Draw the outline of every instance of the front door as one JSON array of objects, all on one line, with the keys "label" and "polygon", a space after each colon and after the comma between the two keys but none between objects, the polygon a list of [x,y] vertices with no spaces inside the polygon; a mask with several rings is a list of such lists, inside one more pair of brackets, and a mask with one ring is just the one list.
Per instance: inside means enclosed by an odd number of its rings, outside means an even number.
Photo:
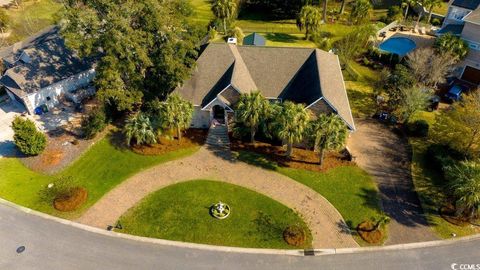
[{"label": "front door", "polygon": [[225,122],[225,110],[222,106],[218,105],[216,105],[212,108],[213,118],[213,119],[219,122],[220,123],[224,124]]}]

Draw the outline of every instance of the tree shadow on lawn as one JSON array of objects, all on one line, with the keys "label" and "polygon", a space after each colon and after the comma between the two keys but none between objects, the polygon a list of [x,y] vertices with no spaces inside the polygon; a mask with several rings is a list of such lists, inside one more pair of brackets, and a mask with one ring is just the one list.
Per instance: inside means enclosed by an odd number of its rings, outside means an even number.
[{"label": "tree shadow on lawn", "polygon": [[294,36],[290,34],[282,33],[267,33],[265,36],[266,39],[273,42],[291,43],[295,43],[302,39],[298,37]]},{"label": "tree shadow on lawn", "polygon": [[129,148],[125,141],[125,137],[121,130],[111,130],[107,136],[109,142],[115,149],[121,151],[130,150],[130,146]]},{"label": "tree shadow on lawn", "polygon": [[376,105],[374,100],[371,94],[361,91],[354,89],[349,88],[347,91],[351,106],[354,117],[369,117],[375,114],[376,110]]}]

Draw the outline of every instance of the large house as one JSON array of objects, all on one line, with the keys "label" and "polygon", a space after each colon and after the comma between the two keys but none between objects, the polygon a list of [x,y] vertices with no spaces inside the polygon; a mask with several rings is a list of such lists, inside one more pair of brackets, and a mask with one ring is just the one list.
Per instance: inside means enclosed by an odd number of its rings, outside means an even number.
[{"label": "large house", "polygon": [[213,119],[229,123],[233,119],[235,104],[239,98],[240,94],[258,90],[269,100],[282,102],[287,100],[304,104],[316,115],[323,113],[335,113],[343,120],[348,128],[353,131],[355,127],[346,91],[338,57],[333,54],[318,49],[308,48],[286,48],[255,46],[239,46],[231,44],[217,43],[211,43],[204,46],[197,61],[197,65],[190,79],[174,91],[194,104],[194,116],[191,126],[197,128],[208,128]]},{"label": "large house", "polygon": [[24,41],[15,44],[0,51],[0,57],[3,62],[4,71],[0,79],[0,86],[4,88],[11,99],[17,101],[24,106],[29,113],[33,114],[36,108],[43,106],[51,107],[56,105],[62,95],[69,94],[89,85],[95,77],[95,71],[92,59],[83,59],[78,56],[67,48],[64,41],[60,36],[56,27],[52,27]]},{"label": "large house", "polygon": [[480,85],[480,0],[452,0],[450,3],[449,9],[444,21],[442,28],[438,33],[440,35],[449,32],[460,37],[468,43],[470,51],[466,58],[459,64],[459,77],[464,80],[472,83],[476,85]]}]

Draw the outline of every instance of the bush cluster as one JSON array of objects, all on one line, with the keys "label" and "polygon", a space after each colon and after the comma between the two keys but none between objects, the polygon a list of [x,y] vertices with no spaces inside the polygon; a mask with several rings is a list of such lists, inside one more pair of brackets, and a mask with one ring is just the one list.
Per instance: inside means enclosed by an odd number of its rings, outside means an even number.
[{"label": "bush cluster", "polygon": [[83,118],[82,125],[82,130],[83,134],[86,139],[91,139],[94,137],[100,132],[104,130],[107,124],[107,118],[104,109],[100,108],[96,108]]},{"label": "bush cluster", "polygon": [[47,140],[46,136],[42,132],[38,131],[33,121],[28,119],[17,116],[12,123],[12,128],[14,132],[14,140],[15,144],[22,153],[28,155],[37,155],[43,152],[47,144]]},{"label": "bush cluster", "polygon": [[408,135],[418,137],[424,137],[428,136],[429,128],[429,124],[424,120],[415,120],[417,121],[407,123],[406,128]]}]

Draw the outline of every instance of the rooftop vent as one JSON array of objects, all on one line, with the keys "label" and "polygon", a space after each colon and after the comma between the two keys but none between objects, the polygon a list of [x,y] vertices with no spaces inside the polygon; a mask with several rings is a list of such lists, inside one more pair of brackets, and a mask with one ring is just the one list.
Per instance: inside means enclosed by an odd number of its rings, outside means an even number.
[{"label": "rooftop vent", "polygon": [[228,38],[227,42],[228,44],[232,44],[236,45],[237,43],[237,38],[231,37],[229,38]]}]

